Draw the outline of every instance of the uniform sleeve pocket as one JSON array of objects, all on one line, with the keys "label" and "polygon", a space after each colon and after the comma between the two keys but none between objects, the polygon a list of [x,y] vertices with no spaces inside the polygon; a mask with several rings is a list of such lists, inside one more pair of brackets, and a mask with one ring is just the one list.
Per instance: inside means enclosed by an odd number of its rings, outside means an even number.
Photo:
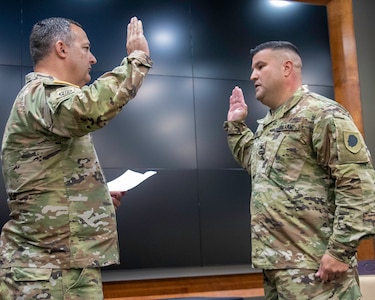
[{"label": "uniform sleeve pocket", "polygon": [[70,109],[72,106],[72,99],[76,96],[81,97],[83,96],[81,91],[76,87],[72,86],[64,86],[66,87],[61,87],[56,89],[56,90],[51,93],[50,97],[47,98],[47,103],[51,111],[54,113],[59,109],[60,105],[64,102],[67,109]]},{"label": "uniform sleeve pocket", "polygon": [[362,136],[353,123],[348,121],[347,119],[338,118],[334,119],[337,132],[337,148],[339,163],[366,163],[370,161],[368,151]]},{"label": "uniform sleeve pocket", "polygon": [[14,281],[18,281],[22,282],[27,281],[46,281],[50,278],[52,273],[52,269],[29,268],[18,267],[12,267],[12,269],[14,276]]}]

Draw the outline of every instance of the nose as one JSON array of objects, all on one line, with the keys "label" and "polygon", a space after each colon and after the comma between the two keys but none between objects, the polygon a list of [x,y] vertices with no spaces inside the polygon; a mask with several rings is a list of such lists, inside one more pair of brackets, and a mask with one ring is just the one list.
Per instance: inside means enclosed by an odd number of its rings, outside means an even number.
[{"label": "nose", "polygon": [[257,72],[256,74],[256,70],[253,70],[250,75],[250,79],[251,81],[255,81],[258,77]]},{"label": "nose", "polygon": [[91,56],[90,54],[90,64],[96,64],[97,62],[97,60],[94,55],[90,52]]}]

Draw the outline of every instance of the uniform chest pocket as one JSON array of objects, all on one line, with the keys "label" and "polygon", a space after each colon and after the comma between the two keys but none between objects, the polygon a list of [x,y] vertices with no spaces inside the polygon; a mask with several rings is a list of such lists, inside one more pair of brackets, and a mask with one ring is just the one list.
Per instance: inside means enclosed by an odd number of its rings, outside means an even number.
[{"label": "uniform chest pocket", "polygon": [[275,140],[274,145],[270,150],[272,153],[270,157],[272,158],[268,174],[270,178],[282,185],[291,183],[298,180],[308,155],[308,149],[309,147],[304,138],[303,134],[298,130],[288,130],[286,131],[281,131]]}]

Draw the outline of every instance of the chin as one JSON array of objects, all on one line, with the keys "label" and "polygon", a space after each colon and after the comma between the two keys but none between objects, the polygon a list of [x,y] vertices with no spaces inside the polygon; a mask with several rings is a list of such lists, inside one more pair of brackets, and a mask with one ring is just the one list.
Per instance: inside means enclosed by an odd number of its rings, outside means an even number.
[{"label": "chin", "polygon": [[264,98],[260,95],[256,94],[255,96],[256,100],[260,101],[261,103],[263,99]]}]

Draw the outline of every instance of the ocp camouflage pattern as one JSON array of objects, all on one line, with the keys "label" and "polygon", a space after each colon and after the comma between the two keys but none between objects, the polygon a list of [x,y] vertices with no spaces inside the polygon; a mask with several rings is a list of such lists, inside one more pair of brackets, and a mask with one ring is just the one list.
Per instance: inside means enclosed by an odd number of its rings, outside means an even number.
[{"label": "ocp camouflage pattern", "polygon": [[97,157],[90,133],[107,125],[136,94],[149,70],[152,65],[151,59],[142,51],[135,51],[123,60],[120,66],[104,74],[90,85],[81,88],[40,73],[29,73],[26,77],[26,83],[16,98],[7,123],[3,139],[1,156],[4,179],[9,199],[10,219],[3,227],[0,242],[0,268],[16,267],[62,269],[104,266],[119,263],[118,242],[115,211],[100,164]]},{"label": "ocp camouflage pattern", "polygon": [[309,91],[307,86],[302,86],[286,103],[260,120],[255,134],[242,122],[225,122],[224,127],[228,133],[228,145],[236,161],[250,174],[252,190],[251,201],[252,261],[255,267],[262,269],[276,269],[293,268],[318,269],[321,256],[326,252],[341,261],[356,265],[355,253],[360,240],[374,234],[375,212],[375,175],[369,152],[361,135],[348,112],[338,103]]}]

